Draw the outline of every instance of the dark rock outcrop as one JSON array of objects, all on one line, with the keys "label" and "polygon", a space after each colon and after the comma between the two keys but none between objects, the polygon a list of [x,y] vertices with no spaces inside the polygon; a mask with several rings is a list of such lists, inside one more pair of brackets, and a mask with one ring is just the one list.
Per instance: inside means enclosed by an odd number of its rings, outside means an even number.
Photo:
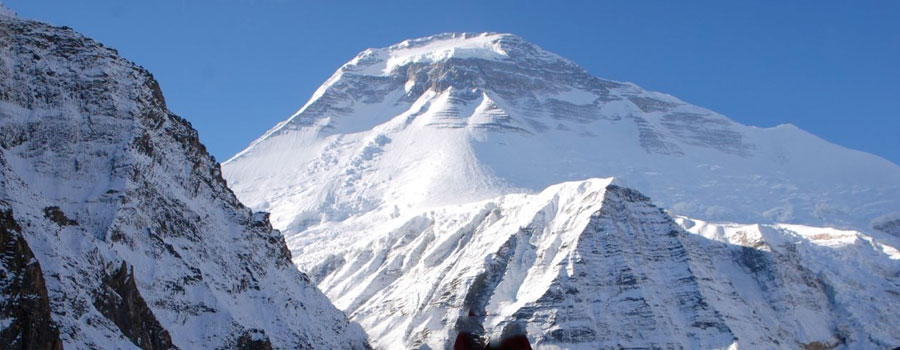
[{"label": "dark rock outcrop", "polygon": [[44,217],[56,223],[61,226],[77,226],[78,222],[72,219],[68,218],[65,214],[59,207],[55,206],[51,206],[49,207],[45,207],[43,211],[44,213]]},{"label": "dark rock outcrop", "polygon": [[273,348],[271,342],[262,330],[257,329],[253,329],[246,332],[239,337],[237,343],[237,350],[272,350]]},{"label": "dark rock outcrop", "polygon": [[103,290],[95,297],[94,305],[103,315],[109,319],[138,347],[145,350],[159,350],[176,349],[167,330],[162,327],[137,289],[132,271],[124,261],[121,266],[103,280]]},{"label": "dark rock outcrop", "polygon": [[11,321],[0,330],[0,342],[5,349],[61,350],[63,345],[59,338],[59,332],[52,320],[50,306],[42,270],[39,263],[21,233],[21,228],[14,219],[12,210],[6,202],[0,202],[0,319]]}]

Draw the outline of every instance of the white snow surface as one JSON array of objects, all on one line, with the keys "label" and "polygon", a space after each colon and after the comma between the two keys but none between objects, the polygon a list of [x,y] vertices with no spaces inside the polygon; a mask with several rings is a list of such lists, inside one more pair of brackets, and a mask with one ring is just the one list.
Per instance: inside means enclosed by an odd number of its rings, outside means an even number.
[{"label": "white snow surface", "polygon": [[309,226],[335,221],[381,208],[406,212],[437,205],[466,203],[508,193],[533,193],[553,184],[595,177],[615,177],[617,183],[639,190],[676,214],[719,221],[774,223],[781,222],[871,231],[871,221],[883,215],[900,212],[900,167],[876,156],[837,146],[788,124],[766,129],[742,125],[716,113],[631,84],[598,79],[575,64],[510,34],[447,34],[407,41],[384,49],[368,49],[339,69],[294,116],[281,123],[222,165],[226,179],[239,197],[254,208],[271,212],[273,224],[290,236]]},{"label": "white snow surface", "polygon": [[[190,124],[167,110],[158,86],[148,71],[125,60],[110,49],[71,30],[8,16],[0,16],[0,157],[0,203],[13,214],[43,271],[54,322],[66,349],[138,349],[119,327],[101,312],[94,299],[104,290],[103,280],[124,263],[132,272],[139,293],[179,349],[213,349],[236,348],[239,337],[270,342],[274,348],[367,349],[363,329],[349,321],[292,263],[280,232],[271,228],[264,213],[253,212],[238,201],[222,180],[218,165],[206,152]],[[55,207],[67,220],[55,220],[47,211]]]},{"label": "white snow surface", "polygon": [[[381,349],[447,349],[461,330],[492,339],[523,332],[538,349],[654,348],[695,349],[794,349],[804,345],[855,349],[886,348],[900,345],[889,325],[898,324],[900,290],[897,236],[872,229],[873,219],[887,228],[900,209],[900,167],[881,158],[834,145],[790,125],[763,128],[741,125],[721,115],[661,93],[595,77],[573,63],[510,34],[443,34],[365,51],[339,69],[296,114],[273,128],[223,165],[224,176],[240,199],[257,209],[271,212],[272,224],[283,231],[298,267],[307,273],[334,302],[367,330],[374,345]],[[663,212],[638,193],[610,183],[638,189],[670,212]],[[714,224],[688,217],[717,222],[754,222],[758,225]],[[676,214],[687,232],[666,213]]]}]

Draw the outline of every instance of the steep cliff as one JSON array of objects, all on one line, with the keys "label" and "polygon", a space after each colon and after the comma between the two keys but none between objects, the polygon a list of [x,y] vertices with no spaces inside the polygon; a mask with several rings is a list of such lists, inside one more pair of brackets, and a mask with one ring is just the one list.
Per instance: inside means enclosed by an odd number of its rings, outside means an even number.
[{"label": "steep cliff", "polygon": [[120,57],[115,51],[69,29],[18,18],[7,11],[0,12],[0,202],[2,206],[3,280],[0,307],[3,316],[1,338],[20,348],[114,349],[323,348],[363,349],[368,347],[363,330],[350,322],[290,261],[291,256],[280,233],[272,229],[265,213],[254,213],[238,201],[223,181],[218,164],[206,151],[190,124],[167,109],[159,86],[148,71]]}]

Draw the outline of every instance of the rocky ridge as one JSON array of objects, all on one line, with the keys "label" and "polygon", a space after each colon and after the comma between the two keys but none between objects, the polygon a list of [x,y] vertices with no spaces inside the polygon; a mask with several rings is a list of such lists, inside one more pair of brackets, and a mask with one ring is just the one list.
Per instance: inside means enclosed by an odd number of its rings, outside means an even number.
[{"label": "rocky ridge", "polygon": [[368,349],[366,337],[360,326],[353,324],[293,265],[281,234],[270,226],[266,214],[252,211],[237,200],[222,178],[218,163],[207,153],[190,124],[167,109],[159,85],[148,71],[118,56],[117,52],[64,27],[58,27],[19,18],[6,9],[0,13],[0,205],[2,263],[0,289],[0,339],[13,348],[204,349],[323,348]]}]

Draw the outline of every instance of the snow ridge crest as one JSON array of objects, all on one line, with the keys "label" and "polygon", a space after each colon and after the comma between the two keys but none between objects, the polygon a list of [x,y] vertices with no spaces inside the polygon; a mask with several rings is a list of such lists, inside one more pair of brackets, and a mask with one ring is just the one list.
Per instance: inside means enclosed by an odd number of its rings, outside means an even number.
[{"label": "snow ridge crest", "polygon": [[365,75],[388,76],[404,67],[414,63],[431,64],[447,61],[453,59],[478,59],[494,61],[533,61],[537,60],[551,62],[567,60],[535,45],[514,34],[487,32],[483,33],[444,33],[416,39],[409,39],[385,48],[364,50],[353,59],[343,66],[341,70]]}]

